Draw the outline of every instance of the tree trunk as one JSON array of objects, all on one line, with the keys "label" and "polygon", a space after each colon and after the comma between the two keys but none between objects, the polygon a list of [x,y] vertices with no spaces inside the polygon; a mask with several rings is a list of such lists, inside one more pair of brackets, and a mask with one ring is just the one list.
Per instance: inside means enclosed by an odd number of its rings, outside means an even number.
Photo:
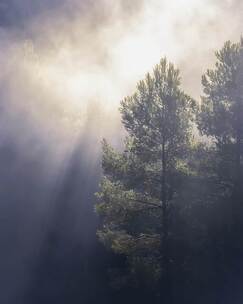
[{"label": "tree trunk", "polygon": [[238,227],[240,225],[241,227],[241,218],[243,210],[242,201],[242,183],[241,154],[241,136],[239,130],[237,130],[236,146],[235,159],[235,176],[233,198],[233,207],[232,205],[233,211],[233,216],[234,226]]},{"label": "tree trunk", "polygon": [[237,193],[239,193],[241,189],[241,178],[242,180],[241,173],[241,137],[240,130],[238,130],[237,134],[236,151],[236,181],[236,185]]},{"label": "tree trunk", "polygon": [[238,97],[238,101],[237,114],[236,112],[237,118],[236,133],[236,137],[235,166],[236,172],[235,170],[234,193],[234,213],[235,219],[237,222],[237,217],[241,215],[240,214],[242,210],[242,201],[241,203],[242,197],[242,173],[241,162],[242,146],[241,148],[242,142],[242,130],[243,132],[242,123],[242,113],[243,115],[242,106],[242,99]]},{"label": "tree trunk", "polygon": [[162,163],[161,182],[161,191],[162,213],[162,222],[161,245],[161,254],[162,258],[161,263],[161,267],[162,271],[161,276],[161,298],[163,303],[170,304],[172,303],[172,292],[171,288],[170,267],[169,251],[168,228],[168,202],[166,180],[166,163],[165,146],[165,142],[163,139],[162,148],[162,154],[161,159]]}]

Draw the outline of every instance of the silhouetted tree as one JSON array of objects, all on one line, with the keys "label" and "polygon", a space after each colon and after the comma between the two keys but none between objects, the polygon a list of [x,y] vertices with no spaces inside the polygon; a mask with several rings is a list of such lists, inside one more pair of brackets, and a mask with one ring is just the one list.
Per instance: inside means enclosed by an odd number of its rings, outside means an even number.
[{"label": "silhouetted tree", "polygon": [[[211,193],[211,214],[212,219],[210,224],[208,224],[209,233],[207,239],[211,244],[209,249],[214,259],[212,266],[211,274],[216,269],[216,274],[217,280],[221,282],[220,288],[227,286],[224,290],[228,292],[230,298],[226,302],[237,303],[232,299],[238,285],[237,281],[241,281],[243,272],[242,265],[243,246],[242,229],[243,204],[242,161],[243,151],[242,147],[243,141],[243,41],[242,37],[239,43],[226,42],[224,46],[220,51],[216,52],[217,61],[214,69],[208,70],[202,79],[204,94],[202,101],[201,111],[199,115],[199,129],[203,135],[207,135],[211,143],[211,151],[214,156],[210,162],[214,170],[215,177],[214,182],[217,185]],[[206,218],[208,222],[209,214]]]},{"label": "silhouetted tree", "polygon": [[242,147],[243,141],[243,56],[243,39],[238,43],[226,42],[223,48],[216,53],[217,60],[215,69],[208,70],[202,79],[202,83],[204,91],[204,96],[202,99],[202,110],[199,117],[199,127],[201,132],[211,137],[211,140],[215,143],[219,158],[218,169],[218,173],[222,182],[225,182],[224,187],[230,187],[234,193],[236,198],[242,196],[242,157],[243,151]]}]

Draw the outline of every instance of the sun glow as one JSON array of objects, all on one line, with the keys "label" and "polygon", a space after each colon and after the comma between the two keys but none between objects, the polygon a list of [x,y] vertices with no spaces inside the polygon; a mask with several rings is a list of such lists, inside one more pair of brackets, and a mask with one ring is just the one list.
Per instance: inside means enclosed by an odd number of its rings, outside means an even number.
[{"label": "sun glow", "polygon": [[[208,37],[205,45],[201,44],[198,53],[192,52],[200,41],[199,28],[206,28],[217,14],[216,5],[210,4],[210,0],[171,0],[168,4],[157,0],[153,0],[144,4],[143,8],[132,17],[128,16],[122,16],[118,6],[107,4],[111,11],[111,21],[103,20],[98,28],[95,20],[88,21],[84,18],[64,19],[58,15],[54,22],[51,17],[40,27],[38,20],[31,26],[39,35],[38,39],[20,44],[14,51],[16,59],[12,67],[13,72],[18,66],[18,73],[14,75],[14,84],[11,92],[17,92],[22,98],[22,105],[28,101],[28,107],[37,117],[44,116],[43,121],[46,123],[48,117],[64,120],[66,126],[84,124],[90,114],[95,115],[99,107],[103,115],[113,116],[117,119],[119,103],[125,96],[133,92],[138,81],[164,56],[180,67],[187,57],[200,58],[200,64],[204,65],[202,58],[202,53],[216,42],[213,36]],[[198,74],[198,84],[194,86],[196,76],[192,79],[185,73],[185,82],[188,86],[189,93],[198,91],[201,75]],[[196,16],[198,25],[190,26]],[[191,66],[190,74],[194,72]],[[201,70],[196,66],[197,72]],[[203,11],[203,15],[199,12]]]},{"label": "sun glow", "polygon": [[[200,0],[194,1],[188,0],[172,1],[165,6],[159,1],[154,0],[146,4],[142,12],[133,20],[129,22],[129,26],[120,21],[119,16],[110,24],[105,24],[101,29],[88,31],[87,26],[82,20],[68,23],[62,33],[62,39],[57,39],[51,34],[49,38],[52,43],[53,49],[46,47],[44,54],[39,57],[39,75],[45,89],[50,91],[68,107],[73,107],[77,110],[83,110],[92,100],[101,103],[104,109],[113,111],[124,96],[131,93],[137,81],[159,61],[161,57],[167,55],[170,60],[180,62],[185,54],[185,49],[191,41],[191,27],[185,20],[192,18],[203,6],[206,22],[216,14],[212,5],[205,10],[205,1]],[[176,27],[183,24],[182,42],[175,33]],[[73,37],[70,41],[70,32]]]}]

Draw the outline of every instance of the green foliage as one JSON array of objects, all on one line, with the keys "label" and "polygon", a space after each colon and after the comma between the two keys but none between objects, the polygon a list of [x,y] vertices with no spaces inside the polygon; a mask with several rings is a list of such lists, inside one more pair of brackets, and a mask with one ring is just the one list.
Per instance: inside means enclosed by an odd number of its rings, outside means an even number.
[{"label": "green foliage", "polygon": [[[180,89],[180,82],[179,71],[170,63],[166,59],[162,59],[160,63],[155,67],[152,74],[147,74],[144,80],[139,82],[135,94],[124,99],[121,103],[122,122],[128,133],[123,152],[116,152],[104,139],[103,144],[103,160],[102,164],[104,176],[100,186],[100,191],[97,195],[99,200],[96,209],[103,220],[103,226],[98,233],[100,240],[115,252],[126,256],[129,264],[130,273],[142,277],[142,272],[147,273],[147,279],[152,277],[156,282],[163,267],[161,263],[163,235],[163,213],[168,212],[172,209],[173,202],[178,199],[182,183],[186,176],[191,174],[188,164],[188,149],[192,127],[192,122],[196,108],[195,102]],[[162,191],[167,198],[163,202]]]},{"label": "green foliage", "polygon": [[243,126],[239,126],[239,118],[238,116],[242,114],[243,76],[243,39],[241,39],[240,43],[234,44],[229,41],[225,43],[224,47],[216,53],[217,62],[214,70],[207,70],[206,74],[202,77],[202,82],[205,95],[202,100],[202,110],[199,116],[199,126],[201,131],[207,135],[215,137],[218,142],[225,144],[235,142],[237,134],[237,128]]},{"label": "green foliage", "polygon": [[202,98],[202,106],[201,111],[198,117],[198,123],[201,133],[211,137],[217,145],[218,157],[222,160],[219,162],[218,173],[222,180],[234,183],[239,179],[239,171],[242,163],[243,122],[243,41],[242,37],[239,43],[231,43],[229,40],[220,51],[216,52],[217,61],[214,69],[208,70],[202,78],[202,83],[204,91],[204,95]]},{"label": "green foliage", "polygon": [[[243,180],[242,176],[243,146],[243,38],[237,43],[226,42],[223,48],[216,53],[217,62],[214,69],[208,70],[202,78],[204,93],[200,109],[192,99],[181,90],[179,71],[164,58],[154,69],[152,73],[146,75],[145,79],[139,82],[135,93],[122,101],[120,109],[123,123],[128,135],[122,152],[115,151],[104,139],[103,144],[103,178],[101,182],[96,209],[103,221],[98,234],[100,240],[110,249],[118,255],[126,258],[127,272],[117,280],[113,277],[113,281],[117,287],[128,283],[148,287],[160,293],[161,299],[166,303],[172,303],[169,291],[173,282],[175,303],[181,302],[181,293],[184,297],[186,289],[188,298],[182,303],[211,303],[222,302],[211,296],[218,292],[220,300],[226,281],[233,289],[234,281],[229,282],[229,276],[243,279],[238,266],[242,264],[243,248],[242,226],[243,210]],[[204,296],[201,292],[202,287],[210,294],[212,301],[204,300]],[[195,130],[200,132],[203,137],[198,137],[196,141],[194,135]],[[197,294],[201,294],[199,302]],[[158,289],[157,282],[161,283]]]}]

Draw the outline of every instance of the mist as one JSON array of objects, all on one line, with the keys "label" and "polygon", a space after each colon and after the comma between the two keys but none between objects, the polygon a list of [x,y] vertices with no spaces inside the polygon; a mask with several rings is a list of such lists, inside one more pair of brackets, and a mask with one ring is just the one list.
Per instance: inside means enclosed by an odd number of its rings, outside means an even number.
[{"label": "mist", "polygon": [[[137,82],[165,55],[181,69],[183,89],[198,100],[201,93],[201,74],[214,63],[214,53],[227,40],[237,41],[242,32],[242,22],[243,5],[241,1],[195,0],[148,1],[74,0],[45,1],[41,0],[1,0],[0,5],[0,118],[0,180],[1,248],[0,259],[1,303],[67,303],[65,299],[72,293],[73,299],[92,298],[92,290],[88,296],[85,290],[80,290],[79,283],[88,272],[91,280],[98,280],[97,268],[86,265],[88,260],[92,263],[102,250],[97,243],[96,236],[97,217],[94,211],[94,193],[98,187],[100,173],[101,141],[104,136],[117,147],[121,147],[124,134],[120,121],[119,102],[134,91]],[[73,285],[66,295],[65,282],[71,277]],[[80,270],[75,269],[72,263],[80,265]]]}]

